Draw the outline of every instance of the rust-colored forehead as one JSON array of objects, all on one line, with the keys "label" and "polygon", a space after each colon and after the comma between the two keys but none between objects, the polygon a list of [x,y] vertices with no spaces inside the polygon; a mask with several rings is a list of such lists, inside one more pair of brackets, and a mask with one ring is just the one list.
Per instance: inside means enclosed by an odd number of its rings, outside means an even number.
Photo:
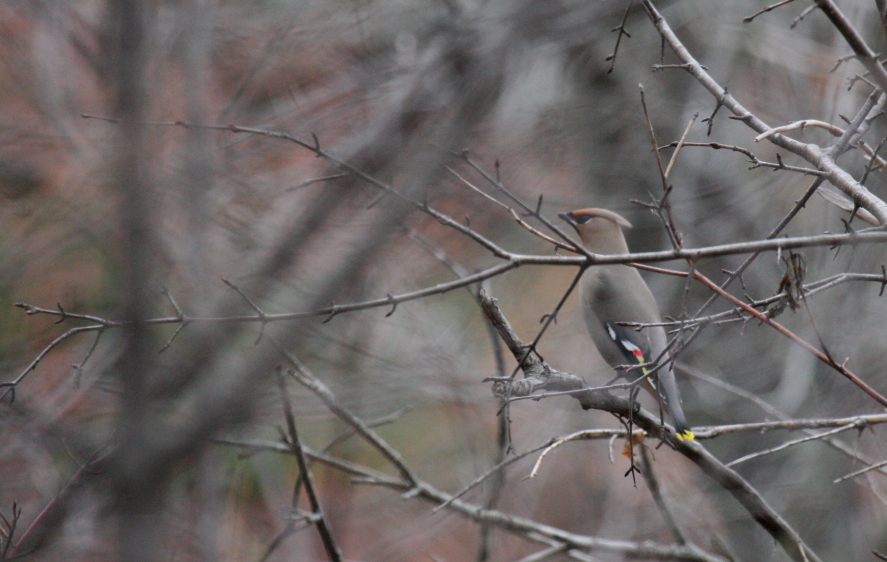
[{"label": "rust-colored forehead", "polygon": [[576,221],[578,223],[583,223],[595,217],[600,217],[611,221],[619,225],[627,228],[631,228],[632,224],[623,217],[615,212],[599,208],[587,208],[575,210],[569,213]]}]

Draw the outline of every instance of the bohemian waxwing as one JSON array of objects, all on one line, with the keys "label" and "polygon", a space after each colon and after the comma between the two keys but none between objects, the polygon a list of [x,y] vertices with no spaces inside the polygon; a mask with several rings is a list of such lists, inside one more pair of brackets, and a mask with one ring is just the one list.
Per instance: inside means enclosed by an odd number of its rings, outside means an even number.
[{"label": "bohemian waxwing", "polygon": [[[648,363],[657,360],[668,361],[668,356],[661,357],[667,342],[664,328],[660,326],[646,327],[639,331],[617,323],[657,323],[661,321],[658,308],[650,290],[636,268],[620,264],[590,266],[581,279],[581,300],[582,314],[592,339],[600,353],[611,366]],[[631,228],[631,224],[621,216],[609,210],[589,208],[558,215],[575,228],[585,248],[594,254],[628,254],[629,252],[621,227]],[[695,438],[686,421],[670,361],[649,379],[674,422],[678,440]],[[635,370],[622,375],[633,380]],[[647,375],[648,369],[642,368],[642,373]]]}]

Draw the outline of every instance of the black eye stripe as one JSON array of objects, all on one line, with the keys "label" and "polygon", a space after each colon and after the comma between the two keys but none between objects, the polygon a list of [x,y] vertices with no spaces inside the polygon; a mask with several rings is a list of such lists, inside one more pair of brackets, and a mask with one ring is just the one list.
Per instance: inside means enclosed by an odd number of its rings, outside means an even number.
[{"label": "black eye stripe", "polygon": [[575,222],[578,224],[584,224],[588,222],[593,219],[597,215],[587,214],[581,214],[579,215],[574,215]]}]

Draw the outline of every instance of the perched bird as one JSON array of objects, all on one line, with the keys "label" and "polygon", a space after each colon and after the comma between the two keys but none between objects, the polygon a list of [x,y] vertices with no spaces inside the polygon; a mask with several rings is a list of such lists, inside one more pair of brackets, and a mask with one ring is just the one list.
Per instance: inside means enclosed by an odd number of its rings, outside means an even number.
[{"label": "perched bird", "polygon": [[[582,314],[592,339],[603,357],[611,366],[630,364],[638,365],[652,362],[656,360],[667,361],[668,357],[662,355],[667,343],[665,331],[661,326],[646,327],[639,331],[617,323],[656,323],[661,321],[658,308],[650,290],[636,268],[620,264],[591,266],[584,274],[580,282]],[[621,227],[630,228],[631,224],[623,217],[609,210],[589,208],[558,215],[575,228],[585,248],[595,254],[625,254],[630,253]],[[654,393],[669,413],[674,422],[677,438],[692,440],[696,437],[690,430],[683,411],[678,388],[669,362],[647,379]],[[635,371],[629,371],[625,376],[633,380]],[[641,368],[642,375],[647,375],[649,368]]]}]

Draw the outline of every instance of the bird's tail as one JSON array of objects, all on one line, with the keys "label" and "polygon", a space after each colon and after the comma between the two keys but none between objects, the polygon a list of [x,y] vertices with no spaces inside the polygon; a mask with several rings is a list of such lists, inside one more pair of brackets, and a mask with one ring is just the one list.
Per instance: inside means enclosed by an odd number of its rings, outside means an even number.
[{"label": "bird's tail", "polygon": [[[648,376],[648,369],[644,366],[649,359],[641,348],[633,342],[626,328],[609,322],[604,322],[604,327],[610,337],[625,357],[634,363],[641,366],[642,375],[652,388],[646,388],[653,391],[654,396],[658,393],[659,400],[663,403],[670,414],[674,423],[678,441],[695,440],[695,436],[690,429],[682,408],[679,391],[670,364],[663,365],[655,376]],[[624,373],[618,376],[627,377]]]},{"label": "bird's tail", "polygon": [[668,365],[661,369],[658,374],[658,387],[660,395],[665,403],[674,423],[676,435],[677,439],[681,441],[687,440],[691,441],[696,439],[690,428],[683,411],[680,396],[673,372]]},{"label": "bird's tail", "polygon": [[687,423],[680,405],[678,404],[677,408],[670,407],[670,411],[675,425],[676,436],[679,441],[687,440],[691,441],[695,440],[695,434],[690,429]]}]

